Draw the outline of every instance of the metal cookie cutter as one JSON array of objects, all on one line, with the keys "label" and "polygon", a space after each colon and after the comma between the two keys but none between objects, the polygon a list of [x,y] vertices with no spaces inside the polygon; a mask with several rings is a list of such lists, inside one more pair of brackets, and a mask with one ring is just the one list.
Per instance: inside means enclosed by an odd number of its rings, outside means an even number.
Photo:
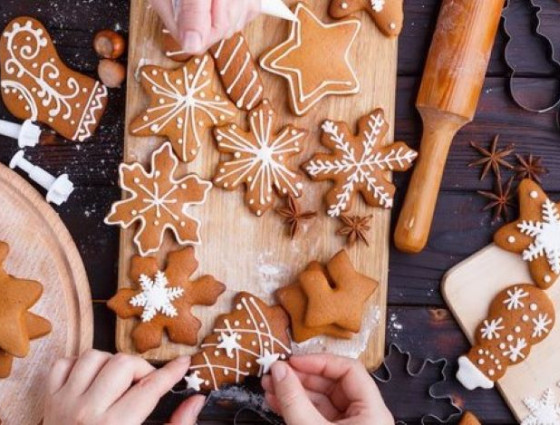
[{"label": "metal cookie cutter", "polygon": [[[390,410],[398,418],[399,405],[391,405],[395,400],[401,403],[400,408],[410,400],[404,400],[403,391],[418,391],[417,397],[427,399],[425,406],[419,406],[417,410],[426,409],[418,414],[422,415],[421,424],[423,425],[434,420],[442,423],[446,423],[460,416],[464,411],[455,403],[452,396],[448,394],[439,395],[436,391],[436,387],[446,382],[448,378],[446,372],[448,361],[444,359],[435,360],[427,359],[421,362],[419,367],[414,368],[412,355],[408,352],[403,351],[397,344],[391,344],[386,357],[381,367],[373,376],[378,382],[381,391],[384,396]],[[402,379],[408,379],[407,387],[403,389],[403,381],[401,380],[393,387],[394,391],[397,396],[387,397],[392,392],[390,387],[396,374],[404,375]],[[397,420],[397,424],[407,424],[402,420]],[[432,409],[432,413],[426,413],[427,409]],[[433,412],[434,407],[438,412]]]},{"label": "metal cookie cutter", "polygon": [[[551,111],[560,105],[560,89],[556,98],[551,105],[540,108],[536,108],[528,105],[521,100],[515,90],[516,76],[519,72],[519,67],[514,64],[512,48],[514,37],[508,29],[508,15],[511,11],[513,2],[517,1],[525,7],[530,7],[535,10],[536,26],[533,34],[537,36],[545,47],[547,59],[550,61],[552,67],[556,69],[555,75],[560,81],[560,63],[556,58],[554,44],[551,39],[542,32],[541,27],[541,14],[544,8],[534,0],[507,0],[502,16],[504,20],[504,30],[508,38],[505,49],[504,55],[507,66],[511,69],[511,73],[509,81],[510,92],[513,100],[519,107],[527,111],[535,113],[543,113]],[[545,0],[553,4],[558,4],[556,0]]]}]

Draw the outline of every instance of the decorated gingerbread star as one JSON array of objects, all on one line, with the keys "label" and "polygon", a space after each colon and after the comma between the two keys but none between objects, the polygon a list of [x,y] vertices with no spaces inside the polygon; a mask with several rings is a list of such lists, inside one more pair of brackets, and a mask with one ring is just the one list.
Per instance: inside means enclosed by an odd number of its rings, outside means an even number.
[{"label": "decorated gingerbread star", "polygon": [[518,191],[520,206],[520,218],[516,221],[508,224],[498,230],[494,237],[494,242],[502,248],[508,251],[521,254],[523,259],[529,263],[529,268],[532,278],[539,287],[546,289],[552,286],[557,280],[560,275],[560,203],[553,203],[538,184],[526,178],[520,183]]},{"label": "decorated gingerbread star", "polygon": [[121,289],[107,304],[122,320],[134,317],[141,318],[141,322],[136,325],[131,335],[137,350],[143,352],[160,346],[165,331],[172,342],[195,346],[198,341],[198,333],[202,323],[191,313],[191,308],[196,305],[212,306],[225,290],[225,286],[209,275],[203,276],[191,282],[190,277],[198,268],[198,262],[195,258],[193,246],[172,252],[168,256],[166,269],[162,271],[158,267],[156,258],[133,256],[128,277],[134,287]]},{"label": "decorated gingerbread star", "polygon": [[343,18],[362,10],[367,11],[381,32],[387,36],[392,37],[398,36],[402,30],[404,17],[403,6],[403,0],[331,0],[329,12],[332,17],[336,19]]},{"label": "decorated gingerbread star", "polygon": [[378,109],[361,118],[358,124],[358,133],[355,137],[347,124],[342,122],[325,121],[322,126],[323,132],[321,142],[331,153],[318,153],[302,167],[314,181],[332,180],[335,184],[325,197],[328,208],[328,214],[332,217],[337,217],[351,209],[356,199],[356,195],[361,194],[367,204],[375,207],[392,208],[395,188],[387,176],[387,172],[409,170],[418,154],[401,141],[385,146],[384,140],[388,129],[388,125],[384,118],[384,112]]},{"label": "decorated gingerbread star", "polygon": [[178,157],[185,162],[191,162],[196,156],[202,144],[202,139],[205,129],[214,126],[220,125],[233,120],[237,112],[236,108],[228,99],[213,91],[215,76],[213,60],[207,54],[201,57],[194,57],[184,66],[175,70],[168,70],[155,66],[145,66],[140,71],[142,86],[150,98],[149,107],[137,117],[130,125],[130,133],[134,136],[164,136],[169,139]]},{"label": "decorated gingerbread star", "polygon": [[315,104],[328,95],[347,95],[359,93],[360,87],[354,68],[350,62],[350,54],[352,46],[361,26],[360,21],[352,19],[329,24],[322,23],[304,3],[297,3],[294,12],[299,20],[292,23],[290,34],[287,40],[266,53],[261,58],[261,65],[265,70],[285,78],[289,84],[291,100],[290,104],[294,113],[301,116],[307,113]]},{"label": "decorated gingerbread star", "polygon": [[30,336],[28,328],[26,324],[28,311],[39,299],[43,291],[43,287],[39,282],[15,278],[7,273],[1,266],[5,260],[10,249],[6,243],[0,242],[0,351],[4,351],[13,356],[20,357],[25,357],[29,352],[30,346],[29,342]]},{"label": "decorated gingerbread star", "polygon": [[175,179],[175,173],[178,163],[169,143],[166,143],[152,154],[151,171],[147,172],[140,164],[136,163],[130,165],[122,164],[119,169],[120,175],[120,186],[129,195],[125,200],[114,203],[109,214],[105,219],[105,223],[111,225],[119,225],[125,229],[138,221],[138,228],[134,241],[141,255],[145,256],[158,250],[163,242],[164,233],[168,229],[172,231],[177,242],[183,245],[188,243],[199,244],[200,240],[199,230],[200,222],[188,215],[186,210],[190,206],[204,203],[213,184],[200,179],[197,175],[191,174],[179,179]]},{"label": "decorated gingerbread star", "polygon": [[302,142],[306,135],[306,131],[289,126],[277,131],[276,120],[276,113],[265,99],[260,106],[250,112],[248,116],[249,126],[249,132],[244,131],[234,124],[224,127],[219,127],[214,131],[219,151],[226,154],[231,154],[232,158],[220,162],[213,180],[215,185],[228,190],[234,190],[244,183],[246,189],[245,200],[248,207],[255,215],[260,216],[273,206],[273,190],[281,197],[289,196],[300,197],[302,193],[302,176],[288,165],[287,161],[291,157],[302,152]]}]

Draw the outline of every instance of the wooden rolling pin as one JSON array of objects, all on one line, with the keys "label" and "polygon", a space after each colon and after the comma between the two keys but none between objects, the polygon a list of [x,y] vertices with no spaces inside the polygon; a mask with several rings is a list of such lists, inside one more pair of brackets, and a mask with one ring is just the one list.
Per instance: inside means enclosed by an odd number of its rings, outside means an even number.
[{"label": "wooden rolling pin", "polygon": [[420,252],[427,244],[445,164],[452,141],[459,129],[473,120],[481,92],[505,0],[443,0],[435,32],[429,53],[416,105],[423,120],[424,131],[419,154],[395,232],[395,246],[402,251],[412,253]]}]

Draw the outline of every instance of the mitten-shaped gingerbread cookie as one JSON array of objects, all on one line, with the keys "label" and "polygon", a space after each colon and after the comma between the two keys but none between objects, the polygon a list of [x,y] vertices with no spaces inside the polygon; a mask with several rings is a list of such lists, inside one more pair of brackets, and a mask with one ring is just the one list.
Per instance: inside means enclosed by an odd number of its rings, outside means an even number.
[{"label": "mitten-shaped gingerbread cookie", "polygon": [[402,29],[404,17],[403,6],[403,0],[332,0],[329,11],[330,15],[336,19],[346,17],[359,11],[364,10],[368,12],[381,32],[387,36],[393,37],[399,35]]},{"label": "mitten-shaped gingerbread cookie", "polygon": [[31,17],[19,17],[10,22],[5,29],[0,41],[1,80],[2,98],[9,111],[18,118],[39,121],[49,126],[65,138],[75,141],[84,141],[93,134],[103,114],[108,100],[106,87],[93,79],[67,68],[61,60],[47,31],[41,23]]},{"label": "mitten-shaped gingerbread cookie", "polygon": [[463,356],[459,359],[459,369],[457,373],[457,378],[466,388],[471,390],[480,387],[488,389],[493,387],[495,382],[504,376],[508,367],[521,363],[529,356],[532,347],[547,338],[555,323],[555,311],[554,306],[544,291],[531,284],[518,284],[507,288],[499,293],[491,303],[488,316],[479,326],[476,330],[475,339],[476,343],[467,355]]}]

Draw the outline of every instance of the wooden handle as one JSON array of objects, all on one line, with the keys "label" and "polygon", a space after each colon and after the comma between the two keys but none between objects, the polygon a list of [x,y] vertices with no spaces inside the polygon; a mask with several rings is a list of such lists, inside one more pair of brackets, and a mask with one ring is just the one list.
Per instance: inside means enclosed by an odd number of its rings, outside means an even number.
[{"label": "wooden handle", "polygon": [[409,253],[418,253],[426,246],[431,227],[443,173],[451,143],[457,132],[466,122],[463,118],[437,111],[429,111],[425,110],[421,112],[424,122],[424,132],[420,147],[419,157],[416,163],[404,204],[396,227],[394,239],[396,247],[401,251]]}]

